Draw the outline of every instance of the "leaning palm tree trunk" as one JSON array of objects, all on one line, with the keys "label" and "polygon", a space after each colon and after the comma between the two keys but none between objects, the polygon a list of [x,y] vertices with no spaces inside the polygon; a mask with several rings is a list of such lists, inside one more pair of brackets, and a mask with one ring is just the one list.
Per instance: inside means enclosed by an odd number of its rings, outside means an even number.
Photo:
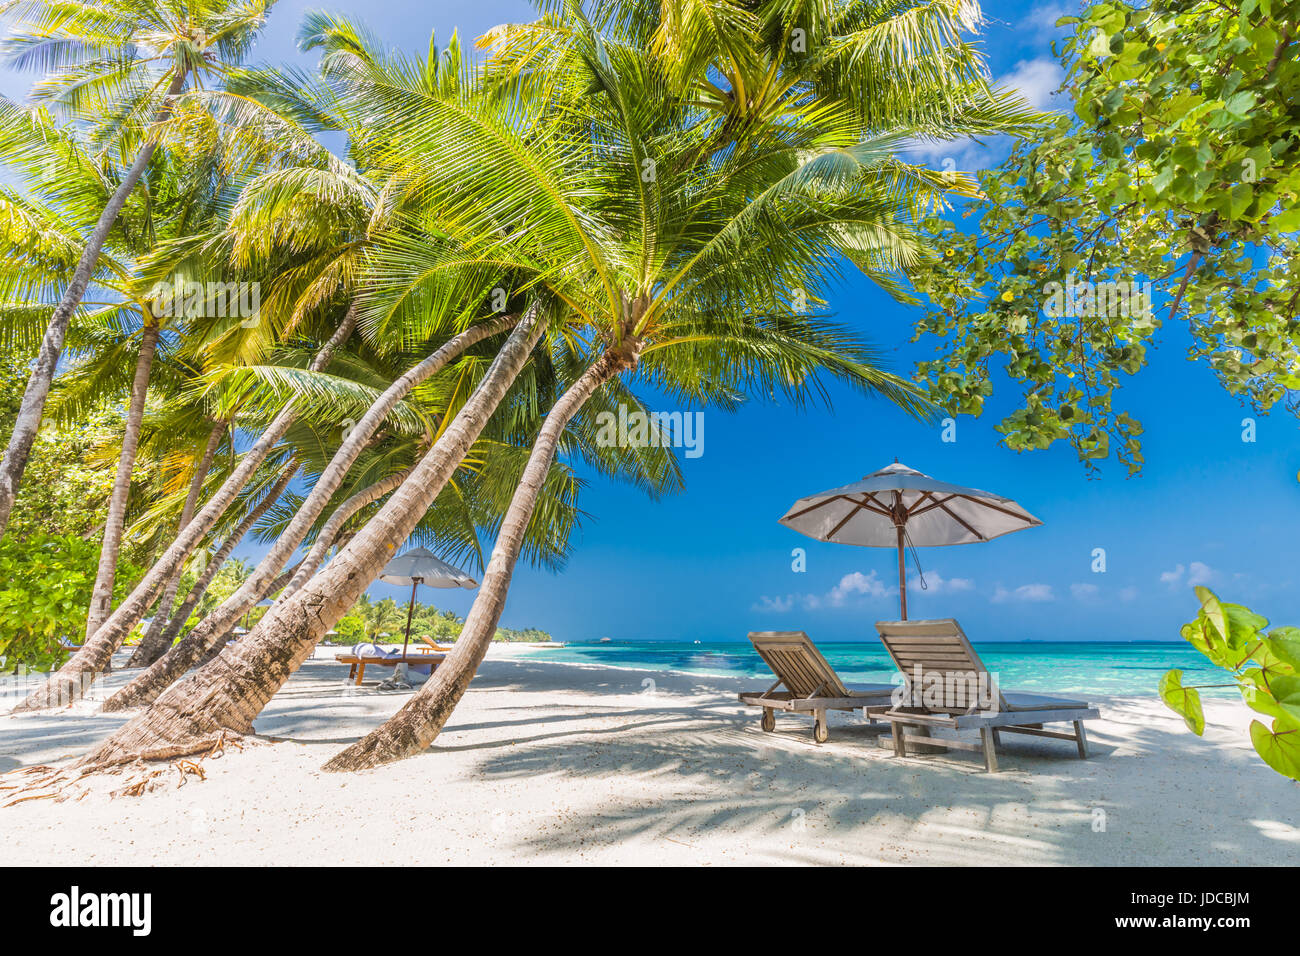
[{"label": "leaning palm tree trunk", "polygon": [[[295,412],[290,404],[280,412],[201,511],[182,531],[127,598],[96,633],[59,671],[11,711],[24,712],[64,705],[84,696],[123,640],[159,595],[166,582],[208,532],[247,483],[295,419]],[[318,351],[309,367],[317,372],[326,365],[336,349],[350,336],[355,324],[357,312],[352,306],[332,337]]]},{"label": "leaning palm tree trunk", "polygon": [[[152,136],[142,145],[124,178],[107,202],[86,245],[60,303],[53,313],[26,388],[10,440],[0,467],[0,538],[4,534],[27,462],[42,419],[45,404],[63,348],[66,332],[72,316],[81,303],[109,234],[127,200],[142,176],[157,147],[157,136]],[[159,125],[170,116],[176,99],[185,84],[186,70],[177,70],[155,119]]]},{"label": "leaning palm tree trunk", "polygon": [[[214,643],[199,661],[197,666],[202,667],[219,655],[224,649],[225,643],[231,639],[231,630],[222,635],[220,640]],[[274,594],[285,586],[293,576],[299,565],[295,563],[279,575],[267,590],[267,594]]]},{"label": "leaning palm tree trunk", "polygon": [[171,646],[180,633],[193,610],[202,598],[212,581],[233,552],[234,549],[261,515],[262,511],[258,510],[247,515],[229,535],[215,553],[208,557],[199,576],[181,604],[172,615],[162,632],[161,640],[164,644],[164,651]]},{"label": "leaning palm tree trunk", "polygon": [[529,310],[512,332],[475,391],[402,486],[329,565],[293,595],[273,606],[251,632],[206,666],[168,689],[156,702],[79,762],[84,765],[110,765],[138,758],[158,759],[202,750],[224,731],[246,732],[265,705],[314,648],[319,639],[352,606],[415,527],[468,452],[528,358],[546,326],[535,310]]},{"label": "leaning palm tree trunk", "polygon": [[513,316],[504,316],[470,328],[451,339],[393,383],[373,404],[348,434],[296,513],[252,574],[179,643],[105,705],[108,709],[118,697],[131,703],[120,703],[110,709],[150,702],[213,648],[219,646],[236,621],[266,595],[283,566],[297,549],[355,461],[389,413],[413,387],[440,370],[471,345],[519,320]]},{"label": "leaning palm tree trunk", "polygon": [[[163,637],[172,618],[176,597],[183,575],[183,561],[172,574],[164,588],[153,619],[147,632],[128,661],[127,667],[148,666],[165,652],[172,639]],[[203,484],[225,432],[227,423],[220,421],[213,426],[203,453],[192,476],[177,528],[184,529],[192,519]]]},{"label": "leaning palm tree trunk", "polygon": [[97,573],[90,604],[85,635],[87,639],[94,635],[110,612],[127,506],[147,397],[150,374],[160,332],[158,325],[147,318],[143,331],[130,396],[115,478],[108,506]]},{"label": "leaning palm tree trunk", "polygon": [[[221,647],[239,615],[229,619],[219,632],[210,623],[218,609],[214,610],[196,625],[176,646],[169,646],[162,655],[104,703],[104,710],[124,710],[149,704],[211,649]],[[166,632],[174,638],[181,629],[216,573],[237,543],[285,491],[298,469],[298,462],[292,460],[281,473],[276,483],[254,509],[247,514],[226,540],[190,590],[192,601],[187,597],[182,610],[186,616],[170,623]],[[277,581],[269,581],[263,592],[258,594],[253,604],[276,589]],[[278,581],[279,587],[285,585],[286,580]]]},{"label": "leaning palm tree trunk", "polygon": [[331,515],[322,528],[308,554],[300,564],[285,587],[284,598],[299,590],[318,570],[344,523],[363,508],[399,487],[414,470],[409,468],[368,486],[345,500]]},{"label": "leaning palm tree trunk", "polygon": [[[339,530],[346,521],[364,507],[399,487],[411,473],[413,467],[376,482],[350,497],[334,511],[323,527],[307,557],[280,574],[266,590],[266,594],[275,594],[283,588],[283,593],[275,600],[280,601],[292,594],[311,578],[334,542],[340,538]],[[213,642],[199,662],[201,668],[220,654],[229,635],[229,631]],[[130,705],[151,703],[171,682],[160,686],[156,683],[152,691]],[[104,710],[116,710],[114,698],[105,703]],[[342,538],[344,543],[352,538],[345,534]]]},{"label": "leaning palm tree trunk", "polygon": [[[199,656],[198,652],[187,655],[182,651],[188,643],[192,646],[198,642],[191,641],[192,631],[179,644],[169,650],[105,702],[103,710],[115,711],[151,702],[160,691],[152,690],[160,680],[164,689],[174,680],[176,676],[166,677],[162,675],[183,673]],[[223,564],[235,542],[241,539],[282,494],[299,468],[297,460],[293,458],[282,470],[276,482],[256,506],[248,513],[223,545],[217,556]],[[173,662],[178,654],[188,659],[179,671],[175,671]],[[207,578],[204,590],[216,572],[205,569],[203,576]],[[214,560],[211,564],[219,567],[219,562]],[[194,630],[202,626],[202,621]]]},{"label": "leaning palm tree trunk", "polygon": [[492,640],[505,603],[514,568],[540,492],[555,456],[558,441],[571,419],[596,390],[636,360],[609,351],[585,371],[548,412],[503,522],[481,585],[455,646],[424,687],[389,721],[331,759],[322,769],[330,771],[358,770],[397,760],[425,749],[434,740],[467,689]]}]

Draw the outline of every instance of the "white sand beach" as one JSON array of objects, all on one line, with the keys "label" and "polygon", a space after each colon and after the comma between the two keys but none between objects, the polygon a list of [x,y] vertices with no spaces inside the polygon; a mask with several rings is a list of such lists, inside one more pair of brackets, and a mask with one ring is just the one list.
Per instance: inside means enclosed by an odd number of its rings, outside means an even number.
[{"label": "white sand beach", "polygon": [[[1088,724],[1093,757],[1081,762],[1070,742],[1008,738],[1000,754],[1001,773],[985,774],[978,756],[965,752],[901,760],[877,745],[873,731],[855,714],[833,714],[831,741],[816,745],[807,720],[783,717],[772,735],[759,730],[757,712],[738,703],[734,693],[754,682],[550,662],[545,649],[497,645],[433,749],[417,757],[369,772],[346,775],[321,773],[327,758],[396,711],[406,696],[377,694],[369,672],[366,686],[350,692],[324,647],[292,678],[264,712],[244,750],[202,761],[206,780],[168,770],[140,797],[108,795],[140,772],[102,777],[63,800],[36,799],[0,809],[4,864],[481,864],[517,862],[619,864],[994,864],[998,865],[1291,864],[1300,856],[1300,787],[1270,771],[1251,750],[1247,737],[1248,710],[1237,702],[1208,702],[1206,736],[1195,738],[1155,698],[1100,699],[1102,719]],[[0,769],[6,786],[18,782],[22,768],[73,758],[126,717],[68,712],[0,717]],[[104,681],[107,690],[125,679],[119,672]]]}]

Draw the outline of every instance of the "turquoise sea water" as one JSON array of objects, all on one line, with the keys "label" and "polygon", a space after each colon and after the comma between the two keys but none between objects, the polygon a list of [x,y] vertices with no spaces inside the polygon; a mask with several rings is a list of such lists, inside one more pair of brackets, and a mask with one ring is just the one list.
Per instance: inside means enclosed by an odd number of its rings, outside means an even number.
[{"label": "turquoise sea water", "polygon": [[[1073,694],[1155,696],[1161,675],[1172,667],[1184,670],[1183,684],[1223,684],[1225,676],[1187,644],[1148,642],[1021,642],[974,644],[987,668],[997,674],[1003,689]],[[682,671],[716,676],[770,678],[770,673],[748,642],[689,643],[614,640],[608,643],[573,643],[559,648],[538,648],[535,653],[544,659],[660,671]],[[847,683],[888,683],[895,671],[880,643],[828,643],[819,644],[820,650]],[[1232,688],[1206,691],[1207,696],[1238,696]]]}]

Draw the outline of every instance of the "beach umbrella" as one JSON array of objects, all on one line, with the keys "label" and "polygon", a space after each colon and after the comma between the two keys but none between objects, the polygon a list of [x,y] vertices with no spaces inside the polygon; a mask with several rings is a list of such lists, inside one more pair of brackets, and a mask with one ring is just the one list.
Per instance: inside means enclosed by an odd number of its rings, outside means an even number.
[{"label": "beach umbrella", "polygon": [[798,499],[781,519],[780,523],[816,540],[869,547],[897,548],[901,619],[907,620],[904,548],[946,546],[988,541],[999,536],[1043,524],[1014,501],[993,493],[940,481],[896,462],[854,483]]},{"label": "beach umbrella", "polygon": [[[245,632],[250,622],[252,610],[256,607],[268,607],[273,605],[274,601],[269,597],[261,600],[246,612],[242,620],[242,624]],[[240,632],[237,628],[235,632]]]},{"label": "beach umbrella", "polygon": [[394,558],[385,567],[379,579],[387,583],[411,586],[411,592],[403,651],[405,657],[408,645],[417,588],[421,584],[437,588],[461,588],[472,589],[478,586],[478,582],[457,568],[440,560],[425,548],[417,547]]}]

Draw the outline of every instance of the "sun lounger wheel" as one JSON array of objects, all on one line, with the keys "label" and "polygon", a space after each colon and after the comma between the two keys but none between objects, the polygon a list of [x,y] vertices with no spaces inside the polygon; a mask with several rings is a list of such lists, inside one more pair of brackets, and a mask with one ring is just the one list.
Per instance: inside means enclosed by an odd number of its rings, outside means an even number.
[{"label": "sun lounger wheel", "polygon": [[818,743],[823,743],[827,741],[829,737],[829,731],[826,719],[824,715],[815,716],[813,731],[814,740]]},{"label": "sun lounger wheel", "polygon": [[763,708],[760,724],[762,730],[766,732],[772,732],[775,728],[775,712],[770,708]]}]

